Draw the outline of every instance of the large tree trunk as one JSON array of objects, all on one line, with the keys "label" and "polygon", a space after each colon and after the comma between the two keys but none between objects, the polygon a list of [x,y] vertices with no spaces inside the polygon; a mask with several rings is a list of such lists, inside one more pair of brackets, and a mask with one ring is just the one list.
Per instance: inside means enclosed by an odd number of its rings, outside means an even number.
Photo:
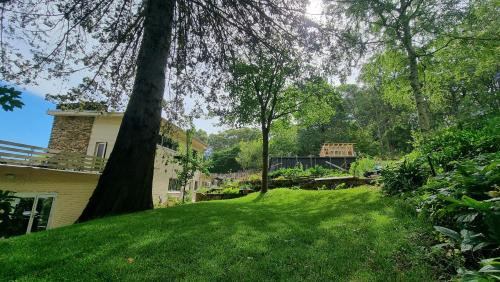
[{"label": "large tree trunk", "polygon": [[419,125],[421,131],[426,131],[430,130],[431,126],[430,115],[428,111],[428,106],[421,89],[421,85],[419,77],[418,70],[417,56],[412,41],[412,37],[409,22],[405,22],[403,25],[403,44],[406,51],[409,65],[410,73],[410,85],[412,89],[416,105],[418,117]]},{"label": "large tree trunk", "polygon": [[266,193],[268,190],[268,180],[269,158],[269,129],[264,127],[262,129],[263,144],[262,151],[262,172],[261,189],[261,193]]},{"label": "large tree trunk", "polygon": [[145,9],[145,19],[143,36],[137,62],[137,72],[131,97],[124,115],[114,147],[106,166],[88,203],[78,221],[80,222],[104,216],[145,210],[153,207],[152,198],[152,182],[157,139],[161,122],[161,103],[164,95],[166,66],[170,48],[175,1],[155,0],[148,0]]}]

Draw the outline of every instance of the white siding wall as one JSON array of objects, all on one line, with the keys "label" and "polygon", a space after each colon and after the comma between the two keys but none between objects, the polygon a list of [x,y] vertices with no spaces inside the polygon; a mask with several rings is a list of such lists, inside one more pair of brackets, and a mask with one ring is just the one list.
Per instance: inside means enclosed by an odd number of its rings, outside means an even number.
[{"label": "white siding wall", "polygon": [[[169,183],[169,179],[173,178],[177,178],[176,171],[180,167],[171,161],[166,161],[173,156],[174,151],[157,145],[157,149],[155,161],[153,181],[153,200],[155,204],[166,201],[168,196],[175,197],[179,197],[181,196],[180,192],[168,192]],[[99,116],[95,118],[87,150],[87,155],[94,155],[95,147],[97,142],[107,142],[106,155],[108,159],[115,142],[122,119],[121,115],[112,117],[108,116]],[[194,189],[194,181],[198,181],[201,188],[200,173],[197,173],[186,189]],[[199,154],[204,154],[198,143],[192,142]],[[179,142],[185,142],[179,134],[174,134],[172,137]]]},{"label": "white siding wall", "polygon": [[89,141],[89,145],[87,151],[87,155],[94,155],[95,147],[97,142],[107,142],[106,155],[105,157],[108,158],[114,146],[115,142],[121,122],[122,117],[101,117],[97,116],[99,117],[95,117],[93,126]]},{"label": "white siding wall", "polygon": [[80,173],[28,167],[21,167],[0,165],[0,190],[27,193],[55,193],[56,196],[49,223],[49,228],[53,228],[73,224],[81,214],[96,186],[99,175],[97,174]]}]

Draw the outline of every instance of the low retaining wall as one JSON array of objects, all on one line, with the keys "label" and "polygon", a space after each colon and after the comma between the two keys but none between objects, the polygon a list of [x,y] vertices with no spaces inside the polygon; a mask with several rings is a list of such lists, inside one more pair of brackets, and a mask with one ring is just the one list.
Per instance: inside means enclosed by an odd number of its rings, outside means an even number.
[{"label": "low retaining wall", "polygon": [[237,198],[245,196],[247,194],[226,194],[206,193],[195,193],[195,202],[206,201],[217,200],[221,200]]},{"label": "low retaining wall", "polygon": [[[269,189],[278,188],[284,188],[298,186],[302,189],[306,190],[335,189],[339,185],[343,184],[347,187],[353,187],[363,185],[372,184],[375,179],[369,178],[360,178],[352,176],[348,176],[346,177],[334,177],[326,178],[306,179],[302,178],[295,179],[273,180],[269,180]],[[201,193],[195,193],[195,202],[215,200],[222,200],[242,197],[247,195],[252,190],[245,190],[238,194]],[[241,183],[251,186],[254,191],[260,190],[261,182],[259,181],[246,181]]]}]

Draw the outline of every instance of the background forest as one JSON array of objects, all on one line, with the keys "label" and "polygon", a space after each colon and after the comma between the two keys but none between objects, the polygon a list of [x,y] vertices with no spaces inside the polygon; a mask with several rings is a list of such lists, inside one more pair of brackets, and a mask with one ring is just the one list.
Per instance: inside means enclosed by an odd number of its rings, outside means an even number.
[{"label": "background forest", "polygon": [[[404,55],[399,51],[385,48],[371,54],[361,66],[356,84],[342,84],[336,87],[324,80],[316,81],[317,85],[334,98],[329,106],[333,111],[329,120],[318,123],[311,122],[307,115],[316,115],[314,108],[303,115],[274,123],[270,139],[270,156],[299,156],[318,155],[321,145],[326,142],[355,142],[358,154],[384,158],[397,158],[414,149],[414,142],[421,134],[418,128],[418,119],[410,86],[409,71]],[[436,50],[421,57],[419,61],[419,70],[422,78],[422,88],[431,118],[433,131],[452,126],[458,126],[471,119],[487,119],[491,116],[497,115],[500,108],[500,55],[498,43],[498,19],[493,1],[478,2],[472,13],[456,26],[468,37],[452,38],[445,36],[437,37],[427,44],[427,48]],[[252,128],[239,128],[208,135],[200,129],[197,135],[209,145],[212,150],[210,156],[213,163],[212,172],[226,172],[241,169],[258,169],[260,164],[259,130]]]}]

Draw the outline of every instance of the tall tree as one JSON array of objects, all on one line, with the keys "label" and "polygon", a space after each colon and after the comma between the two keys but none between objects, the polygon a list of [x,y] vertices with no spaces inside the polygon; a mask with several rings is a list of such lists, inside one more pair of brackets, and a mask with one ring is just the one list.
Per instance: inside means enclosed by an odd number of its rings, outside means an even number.
[{"label": "tall tree", "polygon": [[446,47],[446,43],[438,47],[428,44],[439,35],[445,35],[454,33],[454,24],[464,16],[467,7],[462,0],[380,0],[374,1],[370,0],[352,1],[324,1],[328,3],[326,13],[333,18],[329,23],[328,28],[334,31],[338,43],[345,47],[333,46],[331,50],[334,57],[343,56],[340,52],[349,55],[351,59],[356,58],[353,53],[357,55],[375,51],[381,47],[404,54],[406,67],[405,74],[411,87],[418,117],[420,129],[427,132],[431,127],[432,123],[426,98],[422,90],[423,84],[420,59],[427,56],[431,56],[434,52]]},{"label": "tall tree", "polygon": [[[3,1],[0,6],[2,36],[0,38],[1,79],[19,83],[29,83],[45,75],[49,77],[67,77],[81,70],[89,76],[68,94],[73,98],[79,100],[105,99],[118,109],[124,97],[130,96],[114,148],[92,196],[79,221],[115,214],[137,211],[152,208],[151,189],[156,143],[160,125],[162,100],[165,89],[165,80],[170,77],[168,88],[173,91],[170,99],[174,100],[188,92],[204,92],[208,77],[225,71],[229,59],[237,46],[249,41],[266,45],[265,31],[280,32],[290,39],[292,33],[290,27],[302,23],[302,15],[306,2],[302,0],[265,1],[161,0],[119,0],[105,1],[67,0],[45,1],[27,0],[23,1]],[[19,46],[28,46],[27,50],[34,50],[29,54],[24,54]],[[218,80],[213,78],[212,85],[216,88]]]},{"label": "tall tree", "polygon": [[[227,83],[226,92],[218,96],[219,105],[215,110],[224,123],[235,125],[260,125],[262,137],[262,169],[261,192],[266,194],[268,187],[269,150],[269,138],[273,122],[280,119],[290,119],[294,113],[302,110],[315,108],[315,110],[321,112],[321,92],[301,91],[307,88],[308,83],[301,85],[294,85],[301,71],[298,61],[290,58],[287,52],[266,52],[262,50],[254,50],[253,52],[234,62],[231,69],[231,76]],[[313,102],[315,106],[310,106]]]},{"label": "tall tree", "polygon": [[234,63],[231,69],[231,77],[227,85],[227,95],[219,98],[223,106],[218,112],[224,122],[232,124],[243,124],[250,125],[257,124],[260,126],[262,137],[262,177],[261,192],[266,194],[268,187],[269,145],[269,137],[271,126],[273,121],[291,114],[297,109],[297,105],[296,101],[288,99],[292,92],[284,91],[286,83],[293,79],[297,74],[298,65],[292,61],[283,53],[277,53],[267,54],[262,51],[258,51],[257,54],[247,57],[247,61],[239,60]]},{"label": "tall tree", "polygon": [[232,147],[237,146],[240,142],[244,142],[256,140],[260,138],[260,131],[256,128],[243,127],[241,128],[233,128],[229,129],[216,133],[211,134],[208,138],[208,143],[209,147],[215,151],[219,151],[224,149],[228,149]]}]

